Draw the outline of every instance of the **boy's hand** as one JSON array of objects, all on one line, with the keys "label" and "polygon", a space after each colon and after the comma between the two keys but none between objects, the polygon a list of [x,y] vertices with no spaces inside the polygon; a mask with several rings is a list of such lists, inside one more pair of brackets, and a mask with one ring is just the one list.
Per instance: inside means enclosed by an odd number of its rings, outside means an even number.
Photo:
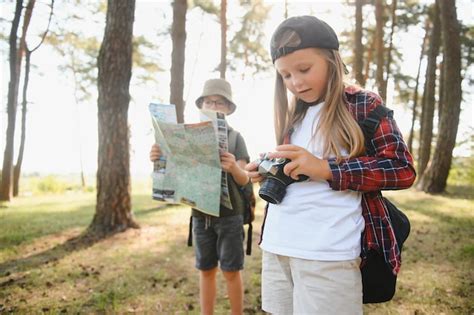
[{"label": "boy's hand", "polygon": [[221,166],[224,171],[232,174],[238,166],[234,155],[228,152],[223,151],[223,152],[220,153]]},{"label": "boy's hand", "polygon": [[157,160],[162,156],[162,152],[158,144],[153,144],[153,145],[150,152],[150,160],[153,162]]}]

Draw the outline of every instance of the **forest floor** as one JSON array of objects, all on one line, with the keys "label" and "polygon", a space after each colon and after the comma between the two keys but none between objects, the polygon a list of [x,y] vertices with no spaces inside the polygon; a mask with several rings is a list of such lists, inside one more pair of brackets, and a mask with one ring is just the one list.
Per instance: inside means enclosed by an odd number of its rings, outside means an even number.
[{"label": "forest floor", "polygon": [[[87,227],[91,221],[95,210],[95,192],[72,192],[60,195],[22,196],[0,206],[0,313],[38,314],[145,313],[176,314],[199,314],[198,274],[194,266],[194,253],[192,248],[186,246],[190,208],[178,206],[159,207],[147,193],[134,194],[132,200],[135,217],[142,228],[128,230],[103,240],[78,245],[73,242]],[[397,281],[397,292],[393,300],[387,303],[364,306],[365,314],[474,314],[474,200],[471,187],[463,190],[451,188],[452,193],[434,196],[413,190],[385,193],[411,218],[412,230],[403,250],[403,265]],[[260,291],[261,253],[258,244],[263,209],[260,201],[253,236],[253,254],[246,257],[244,274],[245,297],[245,314],[261,314]],[[229,314],[229,307],[223,277],[219,274],[218,296],[215,314]]]}]

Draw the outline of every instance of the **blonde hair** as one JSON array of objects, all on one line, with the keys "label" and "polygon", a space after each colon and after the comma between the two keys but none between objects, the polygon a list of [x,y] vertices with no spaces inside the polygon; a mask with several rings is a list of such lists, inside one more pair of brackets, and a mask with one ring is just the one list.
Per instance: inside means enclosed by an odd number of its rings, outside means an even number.
[{"label": "blonde hair", "polygon": [[[315,48],[320,55],[324,57],[328,65],[328,71],[327,84],[321,100],[325,102],[321,112],[318,125],[312,137],[314,139],[315,134],[319,132],[325,141],[323,148],[323,157],[327,158],[333,153],[336,157],[336,162],[338,163],[347,156],[342,155],[340,148],[344,148],[348,153],[350,158],[362,155],[365,151],[364,136],[361,129],[347,108],[345,102],[344,65],[338,51],[326,49],[319,49]],[[282,144],[285,137],[295,125],[303,119],[307,111],[308,107],[298,102],[294,95],[291,99],[290,104],[288,104],[287,91],[282,77],[277,71],[276,75],[274,107],[276,140],[278,144]],[[284,32],[279,40],[278,47],[293,47],[298,46],[299,38],[298,33],[291,31]]]}]

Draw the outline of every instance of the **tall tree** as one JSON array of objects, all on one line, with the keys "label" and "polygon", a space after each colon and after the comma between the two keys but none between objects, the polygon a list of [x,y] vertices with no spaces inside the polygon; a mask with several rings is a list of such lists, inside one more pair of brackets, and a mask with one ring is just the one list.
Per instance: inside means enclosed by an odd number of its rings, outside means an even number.
[{"label": "tall tree", "polygon": [[51,0],[50,12],[47,26],[41,37],[40,41],[34,48],[30,49],[25,39],[25,71],[23,87],[22,96],[21,128],[20,143],[18,155],[16,164],[14,165],[13,172],[14,175],[13,180],[13,196],[18,196],[19,192],[19,185],[21,170],[25,147],[26,137],[26,121],[28,101],[27,98],[27,93],[29,85],[29,80],[31,61],[31,55],[42,45],[49,30],[51,20],[53,13],[54,4],[54,0]]},{"label": "tall tree", "polygon": [[354,47],[354,71],[356,80],[361,86],[365,86],[365,79],[363,74],[363,70],[364,62],[363,63],[364,48],[362,43],[363,31],[363,14],[362,16],[364,0],[355,0],[355,25],[354,42],[355,40]]},{"label": "tall tree", "polygon": [[433,122],[435,107],[435,102],[437,59],[439,54],[441,33],[441,26],[440,22],[438,1],[436,1],[431,12],[432,28],[429,43],[429,47],[425,83],[424,96],[422,104],[422,108],[420,126],[420,139],[418,159],[418,174],[420,179],[421,179],[430,159],[431,151],[431,145],[433,134]]},{"label": "tall tree", "polygon": [[384,82],[385,60],[384,32],[385,19],[384,14],[385,9],[383,0],[375,0],[375,8],[376,28],[375,37],[376,59],[376,65],[377,65],[375,78],[378,91],[380,95],[385,102],[386,99],[386,94],[384,88]]},{"label": "tall tree", "polygon": [[173,3],[173,19],[171,35],[173,44],[172,55],[170,94],[170,103],[176,105],[177,119],[179,123],[184,123],[184,106],[185,106],[183,98],[184,84],[185,45],[186,39],[186,22],[187,0],[175,0]]},{"label": "tall tree", "polygon": [[[93,2],[81,0],[74,0],[74,2],[59,2],[55,11],[55,22],[45,42],[49,45],[59,54],[58,63],[58,68],[73,88],[74,108],[75,112],[74,123],[71,127],[77,136],[78,160],[80,168],[80,179],[82,187],[86,187],[86,180],[83,165],[83,145],[81,137],[82,124],[80,110],[83,106],[91,106],[93,101],[97,97],[95,87],[97,83],[97,59],[100,47],[100,41],[103,36],[102,32],[88,32],[89,27],[84,27],[92,25],[95,30],[105,30],[106,8],[106,2]],[[157,45],[143,36],[134,36],[133,41],[133,73],[132,82],[142,85],[156,80],[156,72],[163,71],[156,57]]]},{"label": "tall tree", "polygon": [[226,15],[227,7],[227,0],[221,0],[220,13],[221,36],[221,59],[219,68],[220,74],[220,78],[221,78],[225,79],[226,75],[227,60],[227,19]]},{"label": "tall tree", "polygon": [[[18,36],[17,34],[23,7],[23,0],[17,0],[16,2],[15,11],[9,38],[9,55],[10,77],[8,90],[7,111],[8,120],[7,124],[6,139],[2,171],[2,179],[0,195],[0,200],[5,201],[10,201],[13,196],[13,168],[14,146],[14,138],[15,134],[16,118],[18,99],[18,93],[21,70],[21,63],[23,46],[20,42],[20,46],[18,49]],[[32,14],[25,14],[23,25],[24,38],[29,24],[29,16]],[[28,5],[27,9],[32,11],[33,7]]]},{"label": "tall tree", "polygon": [[461,108],[462,93],[461,86],[462,81],[461,74],[461,58],[460,27],[457,17],[455,0],[443,0],[438,2],[441,15],[441,23],[444,58],[444,66],[445,78],[450,78],[443,81],[444,92],[443,95],[443,103],[438,137],[432,161],[424,177],[422,186],[424,191],[430,193],[439,193],[444,191],[451,166],[452,158],[452,152],[455,146]]},{"label": "tall tree", "polygon": [[128,111],[130,99],[129,88],[132,64],[132,46],[135,0],[123,1],[108,0],[105,31],[98,58],[98,107],[99,139],[97,185],[97,201],[95,214],[89,230],[95,234],[102,236],[115,232],[119,232],[131,227],[137,228],[131,209],[130,184],[130,165],[128,115]]}]

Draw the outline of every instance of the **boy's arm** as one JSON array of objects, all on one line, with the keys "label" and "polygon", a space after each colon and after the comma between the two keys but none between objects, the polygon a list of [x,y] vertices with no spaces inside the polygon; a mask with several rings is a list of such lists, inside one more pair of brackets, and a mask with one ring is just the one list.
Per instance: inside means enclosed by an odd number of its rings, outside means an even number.
[{"label": "boy's arm", "polygon": [[236,162],[237,166],[235,170],[232,174],[234,180],[238,185],[242,186],[248,183],[249,182],[249,178],[247,173],[244,169],[247,163],[245,160],[239,160]]}]

